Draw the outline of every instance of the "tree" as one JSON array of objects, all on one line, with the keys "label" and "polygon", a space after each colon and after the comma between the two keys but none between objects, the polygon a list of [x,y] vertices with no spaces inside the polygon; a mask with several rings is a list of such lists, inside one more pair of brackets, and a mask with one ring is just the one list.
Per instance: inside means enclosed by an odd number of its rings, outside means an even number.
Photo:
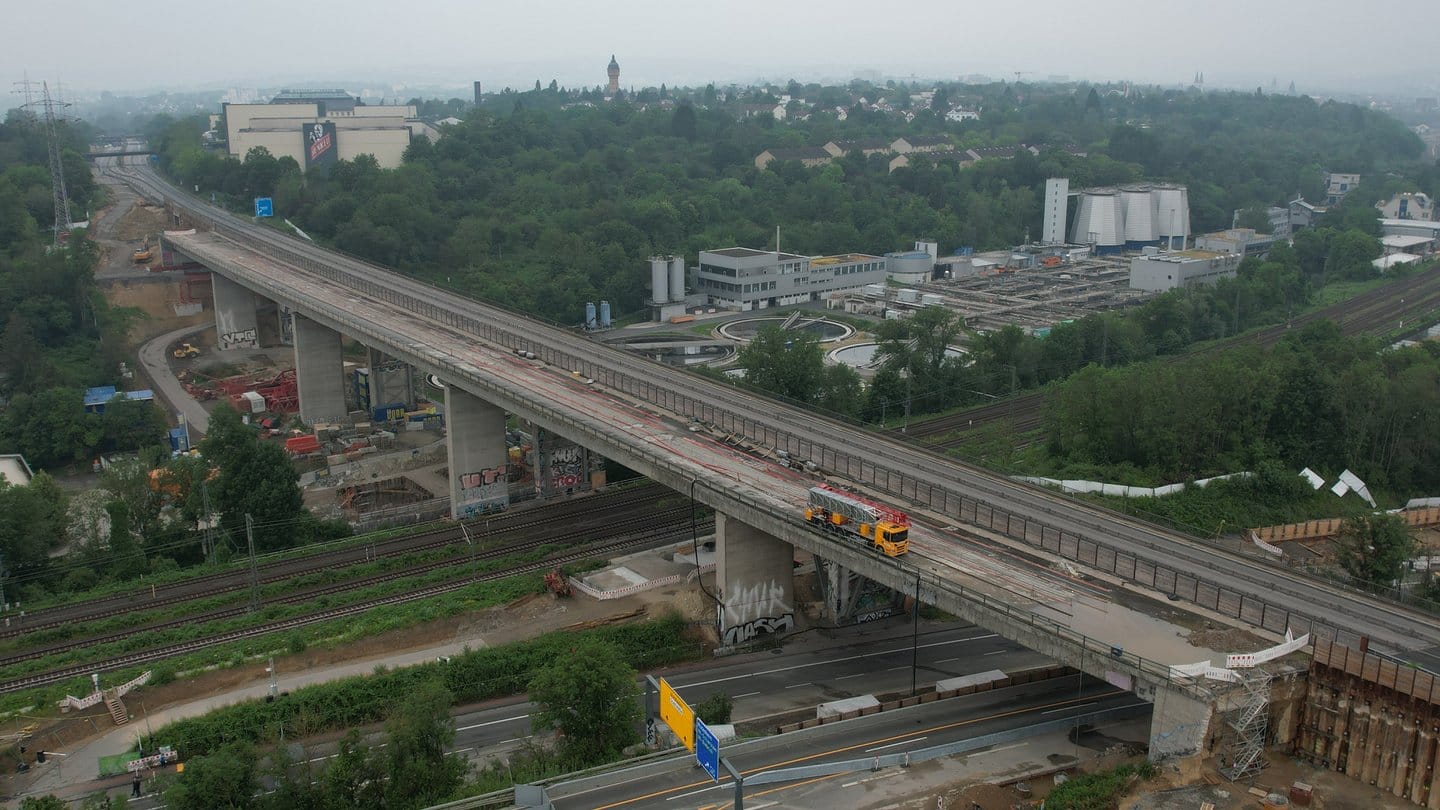
[{"label": "tree", "polygon": [[188,761],[185,770],[164,793],[165,806],[171,810],[248,810],[256,805],[256,794],[260,786],[256,773],[256,757],[252,748],[241,744],[231,744],[218,749],[215,753]]},{"label": "tree", "polygon": [[1382,250],[1378,239],[1357,229],[1351,229],[1339,233],[1330,240],[1329,253],[1325,265],[1326,275],[1336,279],[1354,279],[1361,280],[1374,277],[1377,272],[1372,262],[1381,255]]},{"label": "tree", "polygon": [[223,403],[211,413],[210,432],[201,443],[201,454],[218,467],[219,475],[210,488],[211,505],[222,517],[222,526],[237,537],[244,537],[246,514],[252,517],[257,550],[268,550],[287,547],[294,544],[298,523],[304,514],[302,495],[298,486],[298,476],[284,450],[274,444],[261,442],[253,430],[241,422],[239,413]]},{"label": "tree", "polygon": [[697,131],[696,115],[693,107],[688,103],[683,103],[676,106],[671,121],[671,134],[691,142],[696,139]]},{"label": "tree", "polygon": [[1337,561],[1354,578],[1374,588],[1388,588],[1401,576],[1404,563],[1418,554],[1419,545],[1404,521],[1395,515],[1385,514],[1373,514],[1347,519],[1337,537]]},{"label": "tree", "polygon": [[824,369],[823,351],[815,337],[808,332],[782,330],[777,327],[765,327],[740,351],[737,362],[746,373],[745,380],[749,384],[784,398],[806,403],[811,402],[820,394]]},{"label": "tree", "polygon": [[640,718],[639,689],[636,682],[637,674],[614,647],[598,639],[586,638],[575,645],[566,656],[559,658],[537,673],[529,686],[529,696],[538,708],[532,715],[532,725],[538,730],[555,730],[559,735],[562,752],[576,759],[576,764],[597,762],[618,755],[624,747],[638,740],[636,726]]},{"label": "tree", "polygon": [[1253,205],[1240,210],[1236,223],[1237,227],[1254,229],[1258,234],[1270,234],[1273,229],[1267,208],[1262,205]]},{"label": "tree", "polygon": [[399,705],[386,724],[389,739],[385,754],[388,763],[385,789],[386,807],[391,809],[425,807],[449,798],[463,781],[467,765],[459,755],[444,753],[455,737],[454,721],[448,712],[454,697],[438,680],[431,680],[422,684]]},{"label": "tree", "polygon": [[383,806],[385,787],[385,771],[382,763],[372,753],[358,730],[351,729],[339,744],[339,750],[322,777],[327,810],[349,810],[353,808],[373,808]]}]

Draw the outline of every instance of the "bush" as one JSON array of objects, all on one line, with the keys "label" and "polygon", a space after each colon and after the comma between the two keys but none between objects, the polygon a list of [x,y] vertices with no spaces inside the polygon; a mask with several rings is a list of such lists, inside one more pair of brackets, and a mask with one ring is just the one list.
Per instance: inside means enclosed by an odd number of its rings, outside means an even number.
[{"label": "bush", "polygon": [[726,724],[730,722],[733,708],[733,700],[729,695],[723,692],[716,692],[696,704],[694,708],[696,715],[704,722],[709,725]]},{"label": "bush", "polygon": [[567,654],[578,641],[577,635],[589,636],[614,646],[631,666],[641,670],[692,658],[699,652],[699,645],[682,639],[685,622],[675,614],[650,622],[601,628],[584,633],[556,632],[525,641],[466,652],[452,657],[448,662],[433,662],[369,676],[358,676],[295,690],[286,698],[269,703],[253,700],[231,705],[205,715],[175,722],[157,730],[147,748],[168,744],[190,756],[204,756],[231,742],[262,743],[271,741],[282,725],[291,736],[306,736],[379,722],[386,717],[397,696],[411,694],[424,682],[438,677],[460,705],[523,692],[538,669]]},{"label": "bush", "polygon": [[1114,769],[1076,777],[1055,788],[1045,799],[1045,807],[1049,810],[1110,810],[1118,805],[1118,800],[1134,778],[1141,776],[1136,767],[1126,764]]}]

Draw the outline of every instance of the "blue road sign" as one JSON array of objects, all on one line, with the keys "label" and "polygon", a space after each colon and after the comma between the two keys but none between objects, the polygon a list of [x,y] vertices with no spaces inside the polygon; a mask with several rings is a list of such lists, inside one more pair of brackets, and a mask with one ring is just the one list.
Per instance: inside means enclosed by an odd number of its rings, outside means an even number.
[{"label": "blue road sign", "polygon": [[718,741],[711,730],[697,717],[695,723],[695,754],[697,762],[710,776],[715,781],[719,782],[719,764]]},{"label": "blue road sign", "polygon": [[273,217],[273,202],[272,198],[266,197],[259,197],[254,199],[254,203],[255,217]]}]

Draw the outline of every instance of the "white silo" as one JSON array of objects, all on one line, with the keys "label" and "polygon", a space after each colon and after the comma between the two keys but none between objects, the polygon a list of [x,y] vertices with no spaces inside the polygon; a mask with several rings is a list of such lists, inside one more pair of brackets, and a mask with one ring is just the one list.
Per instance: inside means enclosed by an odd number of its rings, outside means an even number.
[{"label": "white silo", "polygon": [[1185,186],[1169,185],[1158,185],[1151,193],[1155,197],[1158,223],[1158,235],[1167,249],[1184,249],[1190,233],[1189,221],[1188,192]]},{"label": "white silo", "polygon": [[1115,189],[1092,189],[1084,192],[1081,196],[1074,225],[1072,242],[1079,244],[1093,244],[1097,253],[1117,253],[1122,250],[1125,240],[1125,212],[1120,195]]},{"label": "white silo", "polygon": [[1157,208],[1157,199],[1149,187],[1124,187],[1120,189],[1124,211],[1126,248],[1133,250],[1157,244],[1159,239]]},{"label": "white silo", "polygon": [[673,303],[680,303],[685,300],[686,276],[685,260],[683,256],[671,256],[669,266],[669,300]]},{"label": "white silo", "polygon": [[668,257],[655,256],[650,259],[651,269],[652,302],[656,304],[663,304],[668,303],[669,299],[667,282],[668,266]]}]

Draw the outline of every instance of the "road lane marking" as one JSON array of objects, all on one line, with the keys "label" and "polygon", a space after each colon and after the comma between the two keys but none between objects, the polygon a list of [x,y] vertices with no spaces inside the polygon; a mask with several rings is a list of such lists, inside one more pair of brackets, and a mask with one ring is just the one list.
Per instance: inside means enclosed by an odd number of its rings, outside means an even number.
[{"label": "road lane marking", "polygon": [[788,689],[798,688],[813,685],[807,682],[808,683],[800,683],[786,686],[783,688]]},{"label": "road lane marking", "polygon": [[1095,705],[1094,701],[1081,704],[1073,706],[1062,707],[1046,711],[1042,711],[1041,714],[1049,714]]},{"label": "road lane marking", "polygon": [[[741,674],[688,684],[676,685],[677,691],[721,683],[733,680],[745,679],[797,670],[810,667],[830,665],[861,659],[910,651],[912,646],[903,647],[839,658],[835,658],[750,673]],[[919,645],[916,649],[925,649],[988,639],[998,638],[999,634],[991,633],[981,635]]]},{"label": "road lane marking", "polygon": [[758,691],[754,691],[736,695],[733,699],[737,700],[743,698],[754,696],[762,694],[762,692]]},{"label": "road lane marking", "polygon": [[834,679],[837,680],[852,679],[862,677],[870,673],[857,673],[853,674],[844,676],[840,676]]},{"label": "road lane marking", "polygon": [[717,783],[703,788],[674,796],[667,799],[667,801],[672,801],[686,798],[710,791],[724,786],[723,784]]},{"label": "road lane marking", "polygon": [[899,746],[919,742],[928,739],[928,735],[916,738],[903,740],[896,742],[870,748],[865,750],[866,753],[869,753]]},{"label": "road lane marking", "polygon": [[530,716],[527,714],[515,717],[505,718],[484,722],[462,727],[456,728],[455,731],[465,731],[493,725],[520,720],[526,719]]},{"label": "road lane marking", "polygon": [[987,656],[1001,654],[1010,651],[1001,649],[1003,650],[997,650],[985,653],[982,655]]},{"label": "road lane marking", "polygon": [[[874,743],[884,743],[911,736],[918,733],[935,733],[1033,712],[1048,706],[1062,707],[1071,706],[1083,700],[1090,700],[1086,705],[1093,705],[1096,701],[1091,698],[1106,698],[1121,694],[1121,690],[1113,689],[1107,692],[1085,697],[1065,699],[1048,704],[1009,710],[981,717],[957,721],[887,737],[810,754],[775,763],[771,763],[741,771],[742,776],[763,771],[781,768],[812,760],[856,750]],[[609,810],[664,796],[672,791],[698,787],[708,783],[709,779],[665,789],[599,806],[592,810]],[[837,774],[798,783],[789,787],[796,787],[836,776]],[[730,784],[727,775],[720,784]],[[1115,709],[1126,708],[1118,705]],[[766,795],[767,791],[756,795]]]},{"label": "road lane marking", "polygon": [[950,658],[944,659],[934,662],[940,664],[952,662],[961,660],[961,657],[954,657]]}]

